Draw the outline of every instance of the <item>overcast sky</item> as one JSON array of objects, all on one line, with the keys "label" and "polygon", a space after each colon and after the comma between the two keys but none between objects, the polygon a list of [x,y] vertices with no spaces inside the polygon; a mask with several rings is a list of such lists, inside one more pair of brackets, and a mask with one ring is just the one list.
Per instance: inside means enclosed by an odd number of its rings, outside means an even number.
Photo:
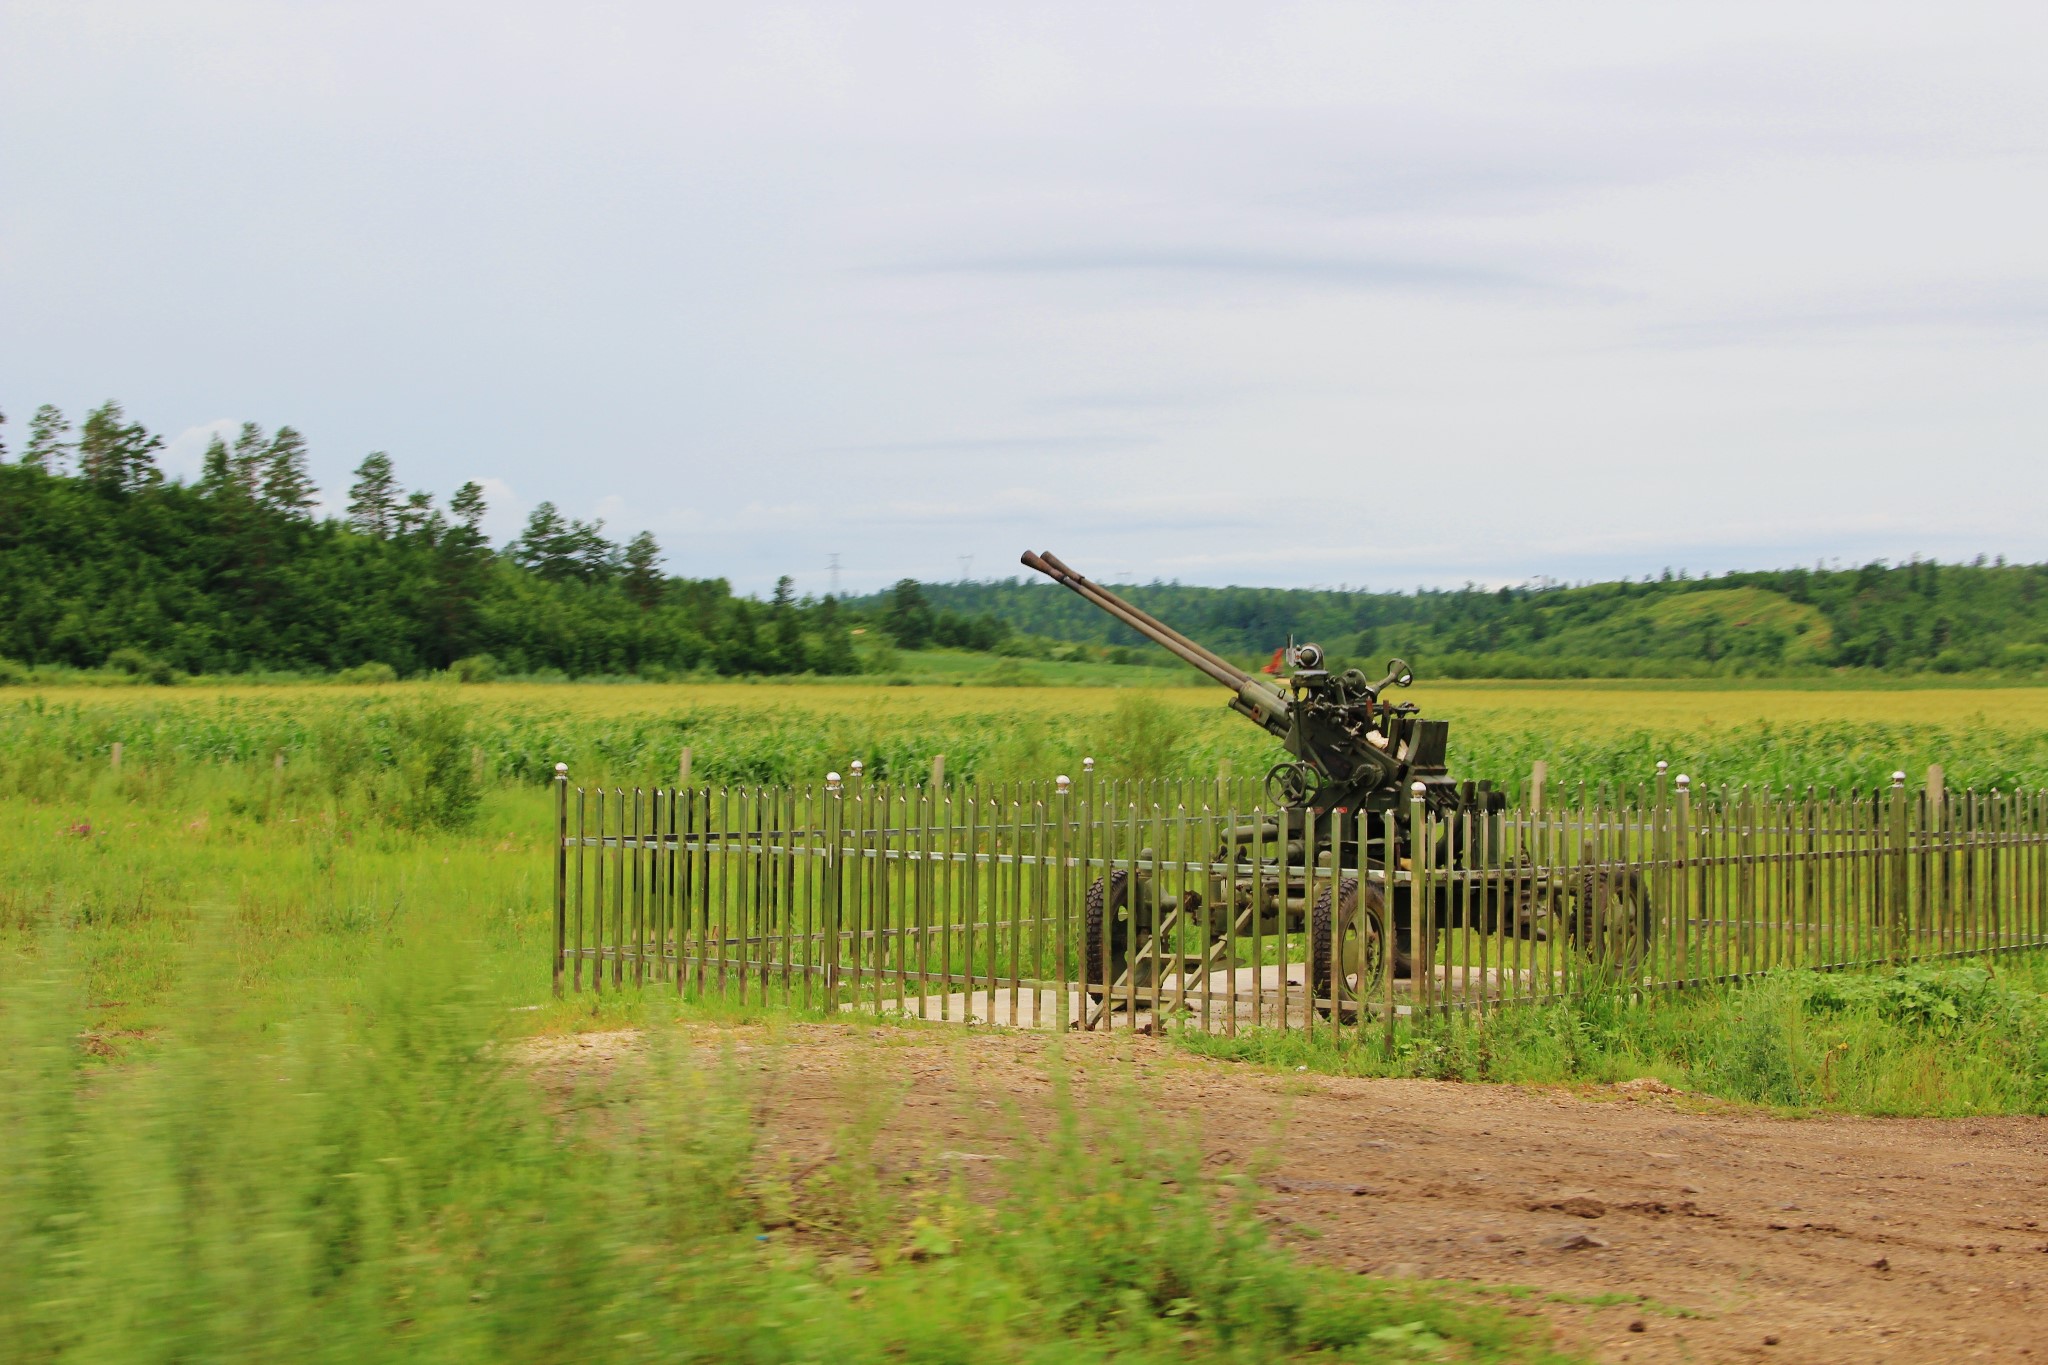
[{"label": "overcast sky", "polygon": [[388,449],[409,487],[487,481],[501,538],[540,500],[661,538],[672,572],[823,591],[836,552],[848,592],[896,578],[1008,575],[1021,548],[1048,548],[1100,577],[1389,588],[1922,556],[2048,558],[2048,6],[2035,3],[1101,5],[137,3],[0,3],[0,435],[18,450],[31,408],[121,399],[189,473],[214,423],[297,424],[331,498],[366,451]]}]

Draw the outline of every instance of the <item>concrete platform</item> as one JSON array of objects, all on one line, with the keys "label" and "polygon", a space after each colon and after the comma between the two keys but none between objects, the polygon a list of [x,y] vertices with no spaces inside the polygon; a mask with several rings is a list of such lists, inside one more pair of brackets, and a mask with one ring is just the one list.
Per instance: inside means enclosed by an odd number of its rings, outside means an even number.
[{"label": "concrete platform", "polygon": [[[1163,983],[1172,1019],[1201,1024],[1205,983],[1208,990],[1210,1028],[1223,1028],[1233,1013],[1239,1027],[1280,1024],[1283,997],[1289,1026],[1298,1025],[1310,1007],[1308,993],[1300,984],[1306,969],[1299,963],[1218,972],[1188,981],[1182,1008],[1179,979],[1170,973]],[[1059,1020],[1059,992],[999,986],[993,996],[986,990],[919,996],[907,994],[899,1007],[891,981],[885,990],[882,1012],[906,1017],[1018,1028],[1074,1027],[1080,1024],[1083,997],[1077,988],[1066,992],[1065,1021]],[[1525,971],[1440,967],[1434,970],[1436,1001],[1461,1002],[1503,998],[1504,989],[1527,991],[1535,974]],[[1153,1010],[1142,1000],[1135,1019],[1118,1008],[1113,1018],[1115,1028],[1144,1027],[1152,1022]],[[1395,981],[1396,1015],[1411,1014],[1416,990],[1414,981]],[[841,1006],[844,1011],[873,1012],[873,996]]]}]

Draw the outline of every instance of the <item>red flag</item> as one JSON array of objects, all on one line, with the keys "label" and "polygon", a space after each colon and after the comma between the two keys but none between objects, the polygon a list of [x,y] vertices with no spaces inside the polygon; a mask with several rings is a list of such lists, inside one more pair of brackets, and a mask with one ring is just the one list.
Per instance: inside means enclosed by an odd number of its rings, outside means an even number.
[{"label": "red flag", "polygon": [[1271,660],[1263,667],[1262,672],[1269,675],[1278,675],[1283,671],[1284,659],[1287,650],[1283,647],[1275,650]]}]

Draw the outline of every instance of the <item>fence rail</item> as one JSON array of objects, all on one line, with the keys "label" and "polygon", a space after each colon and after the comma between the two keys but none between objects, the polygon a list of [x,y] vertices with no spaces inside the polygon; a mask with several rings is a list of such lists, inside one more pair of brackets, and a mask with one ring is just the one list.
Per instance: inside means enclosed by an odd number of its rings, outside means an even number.
[{"label": "fence rail", "polygon": [[1630,792],[1527,789],[1519,805],[1426,807],[1420,792],[1402,809],[1304,819],[1270,808],[1247,783],[1083,780],[997,785],[839,782],[803,787],[582,788],[557,768],[553,968],[556,992],[657,986],[829,1008],[899,1011],[927,1018],[1041,1027],[1362,1030],[1414,1011],[1489,1010],[1595,988],[1670,989],[1734,980],[1779,966],[1830,968],[2038,948],[2048,941],[2048,792],[1946,792],[1935,769],[1926,784],[1850,792],[1751,788],[1699,791],[1660,771]]}]

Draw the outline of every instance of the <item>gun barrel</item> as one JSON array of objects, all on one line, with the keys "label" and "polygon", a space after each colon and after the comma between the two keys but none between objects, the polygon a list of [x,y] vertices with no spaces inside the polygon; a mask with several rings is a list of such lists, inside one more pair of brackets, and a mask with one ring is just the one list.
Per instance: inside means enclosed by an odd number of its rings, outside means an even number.
[{"label": "gun barrel", "polygon": [[1290,708],[1286,699],[1250,675],[1064,565],[1054,556],[1026,551],[1020,562],[1051,578],[1236,693],[1241,700],[1261,714],[1269,726],[1284,722]]},{"label": "gun barrel", "polygon": [[1166,637],[1228,672],[1235,684],[1258,680],[1200,644],[1133,604],[1119,597],[1108,589],[1073,570],[1051,552],[1041,552],[1040,558],[1067,577],[1085,586],[1090,592],[1150,627],[1145,633],[1156,640]]}]

